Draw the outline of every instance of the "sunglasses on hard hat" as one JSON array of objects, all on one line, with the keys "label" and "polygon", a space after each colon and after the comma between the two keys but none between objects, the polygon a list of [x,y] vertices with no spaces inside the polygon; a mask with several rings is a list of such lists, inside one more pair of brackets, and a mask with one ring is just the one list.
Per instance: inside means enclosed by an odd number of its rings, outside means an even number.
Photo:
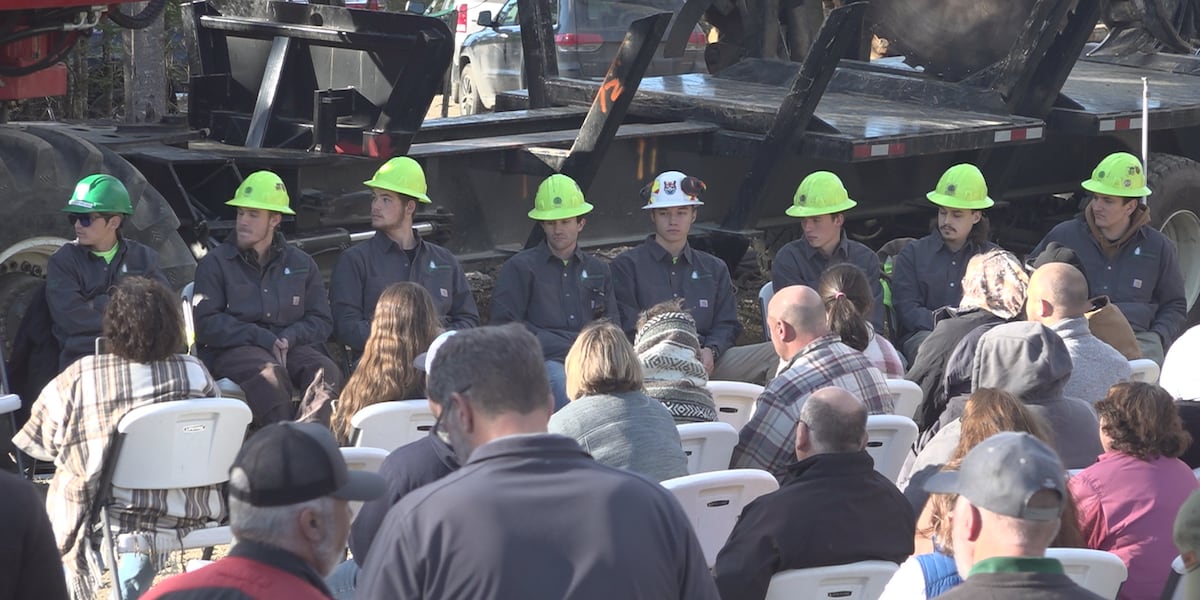
[{"label": "sunglasses on hard hat", "polygon": [[73,226],[76,222],[86,228],[91,226],[94,221],[101,219],[108,219],[109,215],[95,214],[78,214],[72,213],[67,215],[68,221]]}]

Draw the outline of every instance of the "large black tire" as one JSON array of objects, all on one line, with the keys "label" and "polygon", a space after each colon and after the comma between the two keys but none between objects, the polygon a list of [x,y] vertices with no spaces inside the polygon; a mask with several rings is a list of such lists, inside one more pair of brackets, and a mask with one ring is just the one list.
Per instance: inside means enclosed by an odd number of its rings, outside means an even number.
[{"label": "large black tire", "polygon": [[477,79],[473,67],[470,63],[466,63],[462,67],[459,74],[459,85],[458,83],[460,111],[462,115],[470,115],[477,114],[487,111],[480,96]]},{"label": "large black tire", "polygon": [[1153,226],[1161,230],[1177,247],[1189,305],[1188,326],[1200,322],[1200,302],[1196,302],[1200,294],[1200,163],[1184,157],[1167,154],[1152,154],[1149,159],[1148,173],[1148,184],[1153,192],[1148,200]]}]

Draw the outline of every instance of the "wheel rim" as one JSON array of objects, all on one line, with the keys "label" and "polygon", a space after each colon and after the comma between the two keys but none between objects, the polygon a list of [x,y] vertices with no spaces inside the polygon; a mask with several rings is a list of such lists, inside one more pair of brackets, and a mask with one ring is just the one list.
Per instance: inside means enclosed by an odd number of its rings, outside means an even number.
[{"label": "wheel rim", "polygon": [[1165,220],[1161,229],[1162,233],[1175,243],[1178,253],[1180,265],[1184,278],[1185,294],[1190,311],[1200,294],[1200,218],[1191,210],[1181,210],[1173,213]]},{"label": "wheel rim", "polygon": [[40,278],[45,278],[49,257],[63,245],[70,242],[62,238],[47,236],[26,239],[11,246],[0,253],[0,273],[21,272]]},{"label": "wheel rim", "polygon": [[474,100],[474,89],[473,82],[469,75],[465,75],[461,78],[460,85],[460,112],[463,114],[473,114],[475,105]]}]

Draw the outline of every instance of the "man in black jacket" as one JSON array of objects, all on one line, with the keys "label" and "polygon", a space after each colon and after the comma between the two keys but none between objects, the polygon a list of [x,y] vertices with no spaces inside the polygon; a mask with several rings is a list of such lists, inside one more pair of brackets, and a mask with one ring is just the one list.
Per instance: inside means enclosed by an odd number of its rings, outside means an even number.
[{"label": "man in black jacket", "polygon": [[845,389],[831,387],[813,392],[802,408],[796,434],[796,454],[799,462],[792,465],[779,490],[760,497],[747,505],[717,558],[714,571],[722,600],[760,600],[765,597],[772,576],[779,571],[845,564],[868,560],[904,561],[914,550],[915,519],[908,502],[892,482],[874,470],[873,460],[865,450],[867,413],[865,405]]}]

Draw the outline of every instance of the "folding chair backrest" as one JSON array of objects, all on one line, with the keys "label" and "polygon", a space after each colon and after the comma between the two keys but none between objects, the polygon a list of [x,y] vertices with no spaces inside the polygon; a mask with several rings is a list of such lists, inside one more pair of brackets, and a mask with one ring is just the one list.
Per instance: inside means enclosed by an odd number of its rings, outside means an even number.
[{"label": "folding chair backrest", "polygon": [[1063,566],[1065,572],[1075,583],[1104,598],[1115,599],[1122,584],[1127,578],[1128,573],[1127,568],[1121,559],[1114,554],[1105,551],[1079,548],[1048,548],[1045,557],[1057,559]]},{"label": "folding chair backrest", "polygon": [[738,432],[731,424],[720,422],[708,422],[704,423],[689,423],[677,425],[683,449],[687,457],[689,474],[693,474],[725,470],[729,468],[733,450],[738,441]]},{"label": "folding chair backrest", "polygon": [[874,600],[880,597],[889,580],[898,569],[898,565],[887,561],[864,561],[843,565],[788,570],[777,573],[772,577],[765,600],[793,600],[801,598],[813,600]]},{"label": "folding chair backrest", "polygon": [[874,461],[875,470],[895,483],[913,444],[918,437],[918,428],[911,418],[895,415],[869,415],[867,421],[868,441],[866,449]]},{"label": "folding chair backrest", "polygon": [[767,311],[770,299],[773,297],[774,289],[772,281],[767,281],[760,289],[758,296],[761,311],[762,323],[765,341],[771,341],[770,332],[767,323]]},{"label": "folding chair backrest", "polygon": [[662,485],[673,493],[684,509],[698,537],[709,567],[714,564],[717,554],[726,542],[744,506],[761,495],[775,491],[779,487],[775,477],[765,471],[754,469],[736,469],[691,475],[662,481]]},{"label": "folding chair backrest", "polygon": [[111,480],[111,485],[131,489],[176,489],[214,485],[228,480],[230,468],[242,444],[252,413],[243,401],[226,398],[207,398],[174,401],[139,407],[128,412],[118,423],[119,438]]},{"label": "folding chair backrest", "polygon": [[[349,471],[362,471],[377,473],[382,463],[388,455],[387,451],[378,448],[364,447],[341,447],[340,451]],[[356,518],[362,506],[363,502],[350,501],[351,521]]]},{"label": "folding chair backrest", "polygon": [[351,417],[351,424],[355,431],[355,446],[383,449],[388,452],[428,435],[436,421],[427,400],[403,400],[377,403],[361,409]]},{"label": "folding chair backrest", "polygon": [[712,396],[717,409],[717,421],[730,424],[735,430],[740,430],[753,416],[758,396],[763,392],[763,386],[750,383],[730,381],[710,381],[706,385]]},{"label": "folding chair backrest", "polygon": [[889,392],[892,396],[894,408],[892,414],[913,418],[923,399],[923,393],[919,385],[914,382],[903,379],[887,379],[886,381]]},{"label": "folding chair backrest", "polygon": [[1128,361],[1131,369],[1130,381],[1143,382],[1153,384],[1157,384],[1161,370],[1159,365],[1150,359],[1141,358]]}]

